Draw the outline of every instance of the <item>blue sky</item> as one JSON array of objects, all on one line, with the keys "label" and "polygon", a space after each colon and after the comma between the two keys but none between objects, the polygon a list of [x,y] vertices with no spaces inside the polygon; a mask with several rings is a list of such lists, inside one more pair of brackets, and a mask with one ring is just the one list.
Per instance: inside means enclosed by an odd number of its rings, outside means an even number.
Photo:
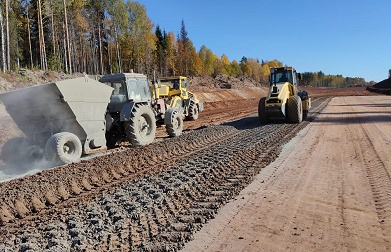
[{"label": "blue sky", "polygon": [[146,8],[148,16],[154,24],[169,32],[179,33],[182,19],[184,20],[188,36],[193,43],[197,51],[204,45],[219,57],[223,54],[227,55],[230,61],[235,60],[239,61],[243,57],[270,60],[276,59],[289,66],[293,66],[300,72],[313,72],[322,71],[326,74],[336,75],[340,74],[346,77],[363,77],[367,81],[373,80],[378,82],[388,77],[388,71],[391,67],[391,0],[329,0],[325,1],[309,0],[282,0],[278,1],[264,0],[244,0],[240,1],[218,0],[167,0],[163,1],[153,0],[139,0]]}]

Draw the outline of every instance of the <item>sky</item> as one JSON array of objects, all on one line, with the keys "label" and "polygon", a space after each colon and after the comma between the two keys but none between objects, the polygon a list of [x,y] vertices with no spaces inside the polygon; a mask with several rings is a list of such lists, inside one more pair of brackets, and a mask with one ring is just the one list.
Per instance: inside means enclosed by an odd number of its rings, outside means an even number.
[{"label": "sky", "polygon": [[243,0],[239,1],[227,0],[137,0],[146,8],[148,16],[155,25],[168,32],[180,33],[181,23],[183,18],[189,37],[197,51],[204,45],[220,58],[224,53],[230,61],[235,60],[240,61],[242,57],[253,58],[266,61],[276,59],[286,65],[295,67],[298,72],[316,72],[321,71],[326,74],[339,75],[346,77],[361,77],[368,81],[378,82],[387,78],[391,64],[391,0],[326,0],[322,1],[314,0],[281,0],[277,1],[267,0]]}]

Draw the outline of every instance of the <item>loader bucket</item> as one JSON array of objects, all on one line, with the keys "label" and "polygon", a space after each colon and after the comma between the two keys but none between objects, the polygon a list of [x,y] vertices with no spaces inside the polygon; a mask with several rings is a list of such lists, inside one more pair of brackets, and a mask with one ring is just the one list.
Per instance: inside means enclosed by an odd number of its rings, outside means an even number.
[{"label": "loader bucket", "polygon": [[85,77],[65,80],[0,94],[0,100],[4,104],[7,111],[21,130],[29,140],[40,146],[45,146],[46,141],[54,134],[62,132],[69,132],[74,134],[80,139],[85,154],[88,154],[92,149],[106,147],[105,134],[106,129],[105,122],[105,114],[110,98],[112,92],[112,88],[95,80]]}]

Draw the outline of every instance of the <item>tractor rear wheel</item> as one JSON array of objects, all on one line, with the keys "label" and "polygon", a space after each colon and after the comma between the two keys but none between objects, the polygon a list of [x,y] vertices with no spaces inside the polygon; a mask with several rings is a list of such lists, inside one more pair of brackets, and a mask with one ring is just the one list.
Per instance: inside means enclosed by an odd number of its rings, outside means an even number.
[{"label": "tractor rear wheel", "polygon": [[68,132],[63,132],[52,135],[47,141],[45,147],[45,155],[47,160],[56,163],[68,164],[73,163],[79,161],[82,154],[82,145],[80,140],[75,134]]},{"label": "tractor rear wheel", "polygon": [[287,112],[288,117],[288,121],[292,123],[298,123],[302,122],[303,116],[303,112],[301,98],[298,96],[297,95],[289,97],[287,104],[288,106],[288,114]]},{"label": "tractor rear wheel", "polygon": [[133,146],[143,146],[152,143],[155,138],[156,130],[156,121],[155,116],[151,108],[145,105],[140,105],[142,106],[137,107],[132,111],[132,115],[131,119],[124,124],[125,132],[128,139],[131,142]]},{"label": "tractor rear wheel", "polygon": [[173,117],[172,115],[172,120],[170,124],[166,125],[166,129],[167,133],[170,137],[175,137],[181,135],[183,130],[183,120],[182,115],[178,112],[174,112]]},{"label": "tractor rear wheel", "polygon": [[266,97],[264,97],[260,99],[258,107],[258,114],[259,120],[261,124],[266,124],[269,120],[269,119],[266,113],[265,103]]}]

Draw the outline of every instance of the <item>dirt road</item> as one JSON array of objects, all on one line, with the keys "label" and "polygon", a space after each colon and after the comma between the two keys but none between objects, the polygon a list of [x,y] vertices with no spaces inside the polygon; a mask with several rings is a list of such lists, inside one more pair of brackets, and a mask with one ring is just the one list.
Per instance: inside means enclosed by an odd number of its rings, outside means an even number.
[{"label": "dirt road", "polygon": [[255,114],[258,100],[250,90],[237,92],[243,98],[219,99],[220,92],[204,94],[211,100],[199,120],[189,123],[183,135],[175,138],[159,137],[153,144],[140,148],[125,147],[82,162],[39,172],[33,175],[0,183],[0,251],[171,251],[182,249],[189,251],[259,251],[375,250],[382,251],[390,248],[390,197],[391,192],[390,161],[387,157],[390,141],[390,98],[386,96],[332,98],[315,98],[308,119],[300,124],[272,123],[261,127]]},{"label": "dirt road", "polygon": [[255,180],[232,201],[220,209],[216,217],[195,234],[195,239],[184,246],[184,251],[387,251],[391,250],[391,160],[389,152],[391,148],[391,97],[375,97],[334,97],[320,115],[285,146],[280,156],[256,176]]}]

